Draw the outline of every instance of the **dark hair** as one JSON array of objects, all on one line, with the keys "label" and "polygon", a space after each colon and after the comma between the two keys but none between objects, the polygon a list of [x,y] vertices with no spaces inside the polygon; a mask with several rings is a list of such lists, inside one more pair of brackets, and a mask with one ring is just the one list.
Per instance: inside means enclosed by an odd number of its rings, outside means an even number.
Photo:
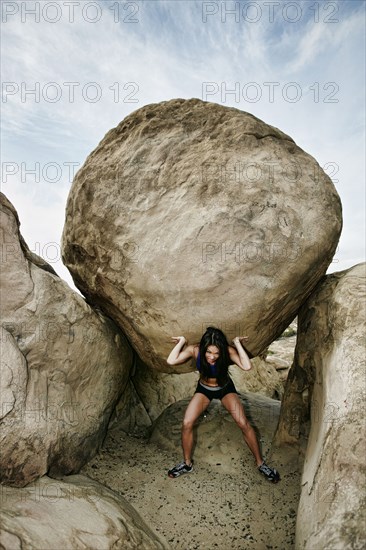
[{"label": "dark hair", "polygon": [[219,385],[222,385],[226,383],[228,375],[228,368],[231,363],[228,351],[228,343],[225,335],[221,330],[213,327],[207,327],[206,331],[202,337],[199,345],[201,372],[205,378],[210,378],[210,367],[207,362],[205,356],[207,349],[210,345],[216,346],[219,350],[219,356],[216,362],[217,372],[217,380]]}]

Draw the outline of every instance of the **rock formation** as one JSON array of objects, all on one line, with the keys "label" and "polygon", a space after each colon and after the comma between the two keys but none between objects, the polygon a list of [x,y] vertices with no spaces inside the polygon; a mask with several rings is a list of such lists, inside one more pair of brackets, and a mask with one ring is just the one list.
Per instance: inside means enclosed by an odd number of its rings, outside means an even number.
[{"label": "rock formation", "polygon": [[[293,362],[295,346],[296,346],[297,320],[295,321],[284,332],[280,337],[271,344],[264,354],[266,363],[274,366],[284,387],[287,379],[288,374]],[[281,400],[283,395],[283,390],[281,394]]]},{"label": "rock formation", "polygon": [[45,476],[21,489],[5,487],[2,492],[0,547],[9,550],[30,550],[39,548],[83,550],[87,548],[94,548],[100,550],[163,550],[169,548],[164,540],[153,531],[142,519],[135,509],[121,496],[90,478],[80,475],[73,475],[60,480],[55,480]]},{"label": "rock formation", "polygon": [[211,324],[223,329],[229,339],[237,335],[249,336],[247,349],[254,357],[262,352],[292,321],[299,307],[325,273],[335,251],[341,228],[341,204],[332,182],[310,155],[301,150],[288,135],[245,112],[196,99],[177,99],[145,106],[126,117],[117,127],[109,131],[76,175],[68,198],[63,239],[63,259],[73,276],[75,283],[88,300],[100,305],[121,327],[144,363],[151,368],[166,372],[178,372],[178,367],[168,367],[166,359],[172,346],[170,337],[183,334],[192,342],[199,340],[207,325]]},{"label": "rock formation", "polygon": [[360,264],[348,270],[327,276],[299,311],[299,329],[294,364],[290,371],[281,410],[281,415],[276,437],[278,443],[296,443],[307,429],[306,424],[309,419],[311,424],[302,479],[302,489],[297,519],[296,548],[310,550],[315,548],[334,549],[352,548],[360,549],[365,547],[366,542],[362,512],[365,506],[364,495],[365,450],[364,446],[365,358],[365,338],[366,318],[365,311],[366,281],[365,264]]},{"label": "rock formation", "polygon": [[70,289],[41,258],[30,252],[20,234],[18,216],[10,202],[1,193],[1,237],[2,241],[1,298],[2,340],[1,369],[1,448],[0,461],[2,482],[13,486],[23,486],[47,472],[52,476],[77,472],[84,463],[96,453],[105,435],[107,426],[114,407],[127,383],[132,359],[132,351],[126,339],[113,322],[90,307],[80,295]]}]

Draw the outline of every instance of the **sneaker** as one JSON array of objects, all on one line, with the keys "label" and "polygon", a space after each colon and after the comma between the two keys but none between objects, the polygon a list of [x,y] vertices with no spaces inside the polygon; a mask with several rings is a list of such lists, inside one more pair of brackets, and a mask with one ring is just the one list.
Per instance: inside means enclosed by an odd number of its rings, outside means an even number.
[{"label": "sneaker", "polygon": [[170,470],[168,472],[168,476],[172,478],[175,478],[181,475],[186,473],[190,473],[193,469],[193,462],[190,467],[184,462],[182,462],[174,467]]},{"label": "sneaker", "polygon": [[268,480],[274,483],[276,483],[280,480],[280,476],[276,469],[273,469],[268,466],[264,461],[258,468],[259,472],[263,474]]}]

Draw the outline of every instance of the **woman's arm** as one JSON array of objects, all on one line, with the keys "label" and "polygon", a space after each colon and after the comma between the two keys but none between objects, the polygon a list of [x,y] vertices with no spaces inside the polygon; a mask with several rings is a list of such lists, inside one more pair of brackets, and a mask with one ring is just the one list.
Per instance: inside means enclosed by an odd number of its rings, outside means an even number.
[{"label": "woman's arm", "polygon": [[187,362],[190,358],[194,356],[193,350],[195,346],[191,345],[187,346],[184,350],[182,349],[186,343],[186,340],[184,336],[177,337],[172,337],[172,340],[176,342],[176,345],[170,353],[167,359],[167,363],[170,365],[178,365]]},{"label": "woman's arm", "polygon": [[252,367],[250,360],[240,341],[242,339],[247,339],[244,337],[238,337],[238,336],[233,339],[233,343],[237,349],[235,349],[231,346],[228,347],[230,358],[233,362],[243,370],[247,371],[251,369]]}]

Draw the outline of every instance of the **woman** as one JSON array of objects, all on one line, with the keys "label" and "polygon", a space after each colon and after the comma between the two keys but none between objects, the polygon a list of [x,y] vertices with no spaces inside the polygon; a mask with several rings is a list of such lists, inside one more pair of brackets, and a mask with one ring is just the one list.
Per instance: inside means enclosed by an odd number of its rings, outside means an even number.
[{"label": "woman", "polygon": [[245,412],[234,385],[228,373],[228,366],[233,363],[245,371],[251,369],[251,363],[241,343],[245,338],[235,337],[233,341],[234,347],[229,345],[223,332],[216,328],[208,327],[199,344],[185,346],[186,340],[184,336],[172,337],[172,340],[176,343],[167,360],[168,365],[177,365],[185,363],[193,356],[196,360],[197,369],[201,374],[194,394],[186,410],[182,427],[182,442],[184,461],[168,471],[169,477],[174,478],[192,471],[193,426],[198,417],[205,411],[212,399],[220,399],[223,405],[230,413],[241,430],[245,441],[253,454],[259,471],[269,480],[276,483],[280,480],[279,473],[267,465],[262,458],[255,432],[246,417]]}]

